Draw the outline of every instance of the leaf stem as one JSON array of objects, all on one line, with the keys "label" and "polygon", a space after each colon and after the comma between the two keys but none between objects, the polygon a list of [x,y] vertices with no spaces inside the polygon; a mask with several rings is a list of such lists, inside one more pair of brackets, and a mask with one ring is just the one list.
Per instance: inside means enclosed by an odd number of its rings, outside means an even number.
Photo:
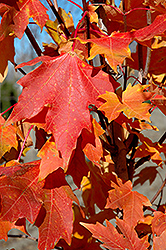
[{"label": "leaf stem", "polygon": [[33,125],[31,125],[31,127],[29,129],[27,134],[25,138],[21,149],[18,157],[17,159],[18,163],[20,159],[25,145],[27,139],[29,135],[31,130],[33,127]]},{"label": "leaf stem", "polygon": [[25,31],[26,34],[32,45],[38,56],[41,56],[42,52],[38,44],[31,31],[27,25],[27,27]]},{"label": "leaf stem", "polygon": [[70,36],[70,33],[68,29],[66,27],[64,22],[60,16],[58,12],[55,8],[55,7],[51,1],[52,0],[47,0],[48,3],[53,12],[57,19],[59,23],[59,24],[63,24],[64,28],[64,32],[66,36],[67,40]]},{"label": "leaf stem", "polygon": [[[90,17],[86,16],[84,21],[85,21],[86,34],[86,38],[89,39],[90,39],[90,23],[89,18]],[[84,12],[87,11],[87,5],[86,0],[82,0],[82,1]],[[89,43],[87,44],[88,50],[88,57],[90,57],[90,48],[91,48]],[[92,65],[92,61],[91,60],[89,61],[90,65]]]},{"label": "leaf stem", "polygon": [[[87,13],[87,11],[85,11],[81,19],[78,23],[76,29],[75,28],[74,38],[76,38],[78,30],[78,28],[80,24],[83,20]],[[72,51],[74,51],[75,45],[75,41],[74,41],[72,49]]]},{"label": "leaf stem", "polygon": [[[149,69],[151,58],[151,48],[147,47],[147,49],[146,62],[144,71],[143,76],[143,84],[147,83],[146,82],[146,80]],[[151,23],[151,13],[149,9],[147,11],[147,25],[150,25]]]},{"label": "leaf stem", "polygon": [[[26,72],[20,68],[17,68],[20,72],[21,73],[24,75],[26,75]],[[14,62],[11,63],[15,66],[13,67],[15,67],[18,65]]]},{"label": "leaf stem", "polygon": [[1,113],[0,114],[3,115],[4,114],[16,105],[18,103],[15,103],[15,104],[11,106],[7,109]]},{"label": "leaf stem", "polygon": [[71,0],[66,0],[70,2],[79,8],[83,11],[85,10],[78,4]]}]

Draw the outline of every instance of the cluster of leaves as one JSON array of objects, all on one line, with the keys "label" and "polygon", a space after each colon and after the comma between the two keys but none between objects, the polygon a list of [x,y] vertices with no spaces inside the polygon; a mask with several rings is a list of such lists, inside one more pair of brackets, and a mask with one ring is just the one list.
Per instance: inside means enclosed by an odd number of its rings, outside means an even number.
[{"label": "cluster of leaves", "polygon": [[[1,196],[0,215],[0,239],[8,240],[7,234],[10,229],[16,228],[27,234],[25,219],[39,228],[38,249],[43,250],[55,248],[72,249],[110,249],[165,249],[166,225],[165,205],[159,203],[155,211],[151,206],[165,185],[164,179],[160,189],[150,203],[147,197],[132,190],[132,182],[135,169],[139,168],[145,162],[150,160],[154,162],[156,166],[143,169],[140,174],[137,183],[142,183],[149,179],[153,183],[157,174],[157,168],[163,167],[164,163],[160,154],[165,153],[166,147],[164,143],[165,133],[158,142],[153,142],[141,132],[148,129],[154,130],[158,129],[150,121],[151,114],[157,106],[166,116],[165,99],[165,59],[166,5],[165,1],[141,0],[123,0],[118,9],[113,1],[105,1],[98,5],[84,1],[82,10],[84,14],[75,29],[71,14],[66,12],[62,9],[56,10],[51,1],[47,1],[56,16],[56,21],[49,20],[46,9],[39,0],[3,0],[0,4],[1,23],[0,28],[0,50],[1,58],[0,67],[1,79],[5,78],[7,71],[7,65],[9,60],[23,73],[22,67],[34,65],[41,62],[39,67],[22,77],[18,82],[23,88],[19,99],[7,121],[3,117],[1,112],[0,123],[0,192]],[[28,37],[38,56],[34,60],[16,66],[15,59],[14,40],[17,36],[20,40],[25,32]],[[44,52],[39,48],[28,26],[31,17],[42,30],[44,26],[53,40],[51,44],[43,44]],[[36,135],[36,147],[40,160],[24,163],[21,157],[33,143],[29,135],[32,127]],[[77,187],[74,191],[67,182],[69,174],[73,178],[73,182]],[[129,47],[133,41],[137,42],[136,52],[132,52]],[[124,82],[120,84],[117,80],[122,73]],[[96,61],[100,62],[100,67],[95,67]],[[80,203],[80,195],[84,204]]]}]

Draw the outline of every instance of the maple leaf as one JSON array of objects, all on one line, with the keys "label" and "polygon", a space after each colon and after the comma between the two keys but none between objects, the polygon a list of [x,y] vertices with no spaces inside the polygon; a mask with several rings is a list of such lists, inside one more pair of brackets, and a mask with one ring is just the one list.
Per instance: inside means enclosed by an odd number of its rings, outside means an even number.
[{"label": "maple leaf", "polygon": [[82,61],[73,53],[67,53],[57,57],[51,57],[45,56],[37,58],[27,63],[23,63],[17,67],[22,67],[28,65],[33,65],[40,61],[44,62],[39,67],[22,78],[18,83],[23,86],[23,91],[18,102],[9,118],[8,124],[12,122],[27,118],[29,119],[35,116],[37,121],[37,115],[46,108],[47,108],[46,116],[44,118],[46,123],[45,126],[46,131],[52,132],[57,145],[57,150],[60,150],[65,161],[68,161],[72,150],[76,145],[76,140],[81,132],[82,128],[90,129],[91,126],[88,107],[89,104],[93,104],[97,105],[96,99],[100,93],[104,93],[106,89],[110,91],[114,91],[113,83],[114,84],[113,79],[107,74],[101,71],[96,74],[95,69]]},{"label": "maple leaf", "polygon": [[78,201],[72,192],[71,188],[68,186],[62,186],[59,188],[57,188],[49,190],[44,189],[44,208],[46,211],[46,215],[44,219],[44,220],[41,225],[38,225],[39,221],[43,220],[43,214],[39,213],[38,222],[34,224],[39,227],[39,237],[38,248],[41,250],[45,250],[54,248],[55,242],[55,241],[58,242],[61,237],[66,240],[66,241],[69,245],[71,242],[71,237],[73,226],[73,215],[72,206],[73,200],[77,203],[79,202]]},{"label": "maple leaf", "polygon": [[38,157],[42,158],[40,166],[39,181],[43,180],[46,176],[54,171],[60,167],[63,168],[63,159],[59,157],[59,152],[57,151],[55,142],[49,139],[44,145],[38,153]]},{"label": "maple leaf", "polygon": [[152,230],[153,234],[157,234],[155,235],[160,236],[166,229],[166,214],[159,211],[155,211],[157,212],[154,212],[154,217],[152,221]]},{"label": "maple leaf", "polygon": [[130,83],[126,89],[123,93],[122,96],[122,101],[115,93],[107,92],[107,90],[105,94],[98,96],[101,98],[105,100],[106,102],[102,105],[100,106],[99,110],[100,110],[104,111],[106,116],[108,117],[109,121],[115,120],[119,115],[122,110],[128,118],[136,117],[137,118],[141,120],[147,119],[146,120],[150,121],[150,117],[149,110],[152,106],[151,105],[147,103],[142,103],[148,100],[153,94],[149,92],[144,92],[143,90],[148,86],[143,86],[139,84],[136,85],[132,87]]},{"label": "maple leaf", "polygon": [[153,22],[153,23],[148,26],[133,32],[134,39],[137,41],[142,43],[146,45],[146,44],[150,46],[150,43],[147,43],[145,42],[151,40],[154,36],[161,35],[165,32],[166,28],[166,14],[162,14],[164,15],[158,15]]},{"label": "maple leaf", "polygon": [[157,164],[160,167],[163,161],[163,160],[160,155],[162,152],[166,152],[166,145],[164,144],[160,145],[159,143],[155,143],[151,141],[148,137],[146,137],[142,134],[141,133],[137,135],[142,143],[141,145],[137,147],[136,154],[135,152],[134,158],[138,157],[139,158],[143,157],[150,156],[151,160]]},{"label": "maple leaf", "polygon": [[[133,8],[128,11],[125,11],[125,13],[122,12],[124,11],[114,7],[115,6],[105,5],[103,3],[102,7],[104,10],[104,15],[102,12],[102,19],[104,24],[107,28],[108,32],[108,34],[110,34],[114,31],[119,31],[124,32],[124,18],[126,21],[126,31],[131,31],[134,29],[139,29],[144,27],[147,26],[147,10],[142,6],[144,8]],[[153,22],[158,13],[154,12],[151,12],[151,21]],[[141,15],[141,19],[140,17]]]},{"label": "maple leaf", "polygon": [[5,127],[4,122],[5,124],[5,120],[1,115],[0,118],[0,159],[4,154],[5,152],[9,151],[12,147],[17,148],[16,133],[16,129],[15,127],[11,125],[7,127]]},{"label": "maple leaf", "polygon": [[95,139],[95,145],[94,145],[91,143],[87,143],[83,149],[83,151],[89,160],[91,161],[96,165],[100,167],[101,167],[99,163],[100,163],[100,160],[103,155],[102,143],[101,142],[99,138],[99,136],[103,134],[105,132],[101,127],[96,121],[97,120],[93,119],[92,124],[93,124]]},{"label": "maple leaf", "polygon": [[[150,184],[151,185],[154,181],[155,180],[158,173],[157,169],[156,168],[158,167],[148,167],[150,166],[146,167],[140,171],[137,175],[134,175],[134,178],[138,177],[139,178],[134,181],[134,186],[138,185],[140,183],[142,185],[148,180]],[[142,154],[141,158],[143,156]]]},{"label": "maple leaf", "polygon": [[1,57],[0,66],[0,82],[2,82],[6,76],[7,74],[8,61],[10,60],[13,64],[14,60],[15,53],[14,46],[14,37],[12,36],[8,36],[10,37],[6,37],[3,41],[0,41],[0,59]]},{"label": "maple leaf", "polygon": [[21,0],[23,1],[18,1],[11,6],[6,4],[1,3],[0,6],[0,12],[2,16],[3,14],[0,27],[0,41],[1,41],[7,36],[11,33],[13,33],[20,39],[21,39],[26,28],[29,22],[29,18],[32,17],[40,27],[42,29],[46,22],[49,18],[45,11],[47,10],[44,6],[39,0]]},{"label": "maple leaf", "polygon": [[81,43],[85,43],[90,42],[92,43],[92,47],[90,51],[90,57],[87,59],[89,60],[93,59],[96,55],[100,54],[104,54],[104,55],[108,61],[108,62],[115,72],[116,70],[117,72],[117,65],[121,65],[126,57],[128,57],[130,58],[131,53],[129,47],[128,47],[132,40],[132,39],[129,33],[122,33],[114,32],[108,37],[102,37],[97,39],[93,39],[83,40],[79,39]]},{"label": "maple leaf", "polygon": [[14,173],[11,173],[9,169],[8,174],[9,175],[0,177],[0,184],[1,200],[2,208],[1,210],[0,219],[12,222],[16,221],[19,218],[25,217],[32,223],[33,223],[40,209],[41,205],[43,192],[42,188],[43,186],[43,182],[38,183],[39,165],[41,161],[36,161],[38,162],[33,162],[20,165],[17,163],[15,164],[16,170]]},{"label": "maple leaf", "polygon": [[166,230],[162,232],[162,234],[158,237],[154,236],[153,245],[153,249],[156,250],[164,250],[165,248],[165,244],[166,234]]},{"label": "maple leaf", "polygon": [[94,22],[98,23],[98,14],[94,11],[100,6],[92,5],[88,5],[87,7],[88,15],[89,13],[90,22]]},{"label": "maple leaf", "polygon": [[[153,49],[151,52],[151,60],[149,68],[149,74],[154,74],[158,75],[164,73],[165,73],[165,68],[164,66],[166,62],[165,54],[166,52],[166,48],[164,47],[157,49]],[[134,69],[139,70],[138,59],[138,54],[141,52],[138,52],[138,45],[136,49],[136,52],[131,54],[133,60],[132,60],[128,58],[126,59],[127,63],[128,66]],[[143,68],[145,67],[146,59],[147,48],[146,46],[142,46],[143,62]]]},{"label": "maple leaf", "polygon": [[[8,238],[7,234],[10,230],[15,228],[16,229],[17,229],[26,234],[28,234],[28,232],[26,230],[26,222],[25,218],[22,218],[15,222],[5,221],[0,220],[0,240],[2,240],[2,239],[6,241],[8,240]],[[21,221],[21,225],[20,223]]]},{"label": "maple leaf", "polygon": [[106,227],[99,223],[98,222],[94,225],[95,224],[79,223],[82,225],[90,231],[93,235],[96,238],[103,242],[103,246],[109,249],[115,249],[113,250],[121,249],[140,250],[138,249],[145,250],[149,245],[149,244],[146,237],[139,239],[134,229],[131,229],[129,225],[124,221],[117,218],[116,219],[116,223],[120,229],[123,234],[123,235],[118,233],[114,226],[107,220],[106,219],[106,223],[107,227]]},{"label": "maple leaf", "polygon": [[124,215],[124,219],[131,227],[135,227],[138,221],[142,219],[144,215],[143,214],[143,205],[147,206],[151,206],[151,204],[147,197],[143,196],[145,195],[140,194],[136,191],[132,191],[132,185],[131,181],[127,181],[126,183],[122,184],[122,182],[118,177],[117,180],[118,185],[112,182],[111,186],[115,189],[109,191],[109,196],[107,199],[107,203],[105,207],[106,208],[116,209],[117,208],[123,209]]}]

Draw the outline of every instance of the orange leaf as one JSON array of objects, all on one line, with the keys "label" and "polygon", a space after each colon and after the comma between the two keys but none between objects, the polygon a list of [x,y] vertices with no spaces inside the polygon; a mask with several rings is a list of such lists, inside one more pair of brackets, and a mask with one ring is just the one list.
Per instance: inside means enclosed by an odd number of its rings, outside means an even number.
[{"label": "orange leaf", "polygon": [[109,249],[113,249],[116,250],[118,249],[123,250],[121,249],[140,250],[138,249],[145,250],[149,245],[149,244],[146,237],[139,239],[134,229],[131,229],[129,225],[124,221],[117,218],[116,219],[116,223],[120,229],[122,233],[123,234],[119,234],[113,225],[107,220],[106,219],[106,223],[107,227],[106,227],[101,224],[97,222],[94,226],[94,224],[80,223],[80,224],[87,228],[93,235],[93,237],[97,238],[98,239],[104,243],[103,246]]},{"label": "orange leaf", "polygon": [[153,243],[153,249],[156,250],[165,250],[166,248],[165,249],[166,243],[166,230],[164,231],[163,231],[161,235],[158,237],[154,236]]},{"label": "orange leaf", "polygon": [[130,180],[125,183],[123,185],[121,180],[117,178],[118,185],[116,185],[113,181],[111,186],[115,189],[109,191],[109,196],[107,199],[107,203],[105,208],[110,208],[114,209],[118,208],[123,209],[124,213],[124,219],[131,227],[135,227],[138,221],[142,219],[144,215],[143,214],[143,205],[147,206],[151,206],[151,204],[147,197],[144,196],[136,191],[132,191],[132,184]]},{"label": "orange leaf", "polygon": [[96,39],[92,39],[84,40],[79,39],[81,43],[85,43],[90,42],[92,43],[92,47],[90,51],[90,57],[87,59],[89,60],[93,59],[96,55],[100,54],[104,54],[110,65],[114,70],[115,71],[117,71],[117,65],[121,65],[126,57],[128,57],[130,58],[131,53],[129,47],[128,47],[132,39],[129,33],[122,33],[114,32],[108,37],[104,37]]},{"label": "orange leaf", "polygon": [[154,212],[154,217],[152,221],[152,228],[153,234],[157,234],[155,235],[160,236],[166,229],[166,214],[163,213],[159,211],[155,211],[157,212]]},{"label": "orange leaf", "polygon": [[16,128],[14,126],[10,125],[6,127],[5,127],[4,123],[5,125],[5,120],[1,115],[0,118],[0,158],[8,151],[13,147],[17,148],[16,133]]},{"label": "orange leaf", "polygon": [[137,118],[141,120],[147,119],[146,120],[150,121],[150,117],[149,110],[152,106],[151,105],[147,103],[143,103],[143,102],[148,100],[153,94],[149,92],[143,92],[143,90],[148,87],[138,84],[132,87],[130,83],[127,87],[127,89],[123,92],[122,97],[122,101],[120,101],[118,97],[115,93],[109,92],[105,92],[107,93],[99,96],[99,97],[107,101],[98,109],[104,111],[109,120],[110,121],[111,121],[117,118],[119,114],[123,111],[128,118],[136,117]]},{"label": "orange leaf", "polygon": [[[8,240],[8,238],[7,234],[10,230],[14,228],[17,229],[26,234],[28,234],[28,232],[26,230],[26,221],[25,219],[21,219],[17,221],[16,223],[8,221],[4,221],[0,220],[0,240],[2,240],[2,239],[6,241]],[[17,222],[19,223],[20,220],[22,225],[17,225]]]},{"label": "orange leaf", "polygon": [[56,170],[60,167],[63,168],[63,159],[59,157],[59,153],[57,149],[56,150],[56,145],[54,141],[50,141],[50,138],[44,145],[39,152],[37,156],[41,158],[42,158],[40,166],[39,181],[43,180],[49,174]]}]

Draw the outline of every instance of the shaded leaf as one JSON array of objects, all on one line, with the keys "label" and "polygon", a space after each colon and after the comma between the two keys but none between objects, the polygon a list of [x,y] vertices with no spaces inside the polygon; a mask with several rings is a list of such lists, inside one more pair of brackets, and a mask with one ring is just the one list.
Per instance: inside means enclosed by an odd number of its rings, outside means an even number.
[{"label": "shaded leaf", "polygon": [[134,181],[134,185],[132,186],[135,186],[139,184],[143,185],[147,180],[149,181],[150,185],[153,183],[156,178],[158,172],[156,168],[157,167],[148,167],[150,166],[146,167],[140,171],[137,175],[134,175],[134,178],[139,177]]},{"label": "shaded leaf", "polygon": [[7,69],[8,63],[8,61],[12,61],[10,62],[14,63],[15,50],[14,47],[14,37],[12,36],[8,36],[10,37],[6,37],[4,40],[0,41],[0,59],[1,57],[0,64],[0,82],[2,82],[6,76],[7,75],[8,67]]}]

